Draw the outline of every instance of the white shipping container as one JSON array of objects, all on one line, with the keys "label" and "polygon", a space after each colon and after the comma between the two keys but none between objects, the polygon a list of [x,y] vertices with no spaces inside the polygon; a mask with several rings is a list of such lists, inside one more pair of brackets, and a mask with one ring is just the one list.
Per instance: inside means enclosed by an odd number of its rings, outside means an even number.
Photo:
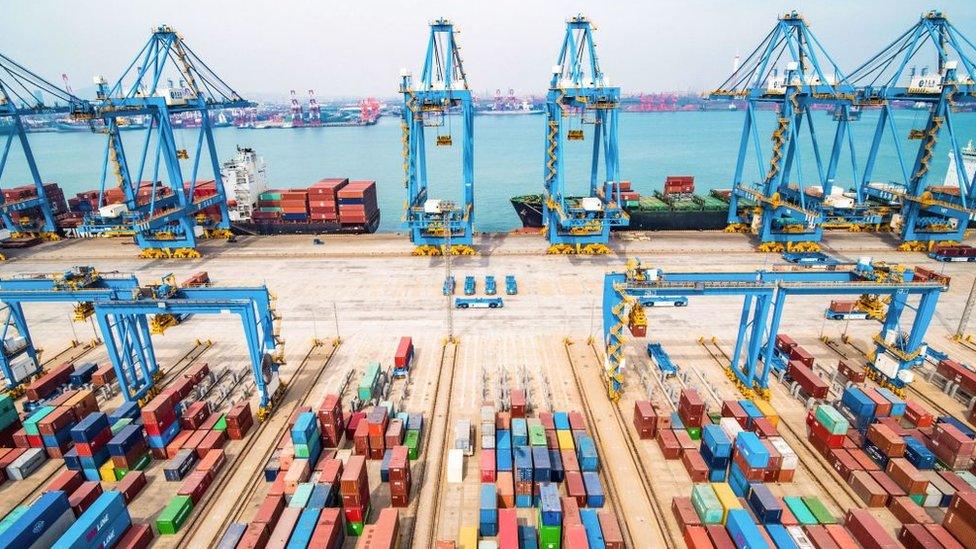
[{"label": "white shipping container", "polygon": [[781,437],[770,437],[768,440],[780,454],[782,456],[781,469],[784,470],[795,470],[798,466],[798,457],[786,441]]},{"label": "white shipping container", "polygon": [[5,229],[0,229],[0,241],[9,239],[11,236],[11,231],[8,229],[3,228]]},{"label": "white shipping container", "polygon": [[603,204],[600,198],[596,197],[583,197],[580,202],[582,207],[585,211],[594,212],[602,211],[603,207],[602,208]]},{"label": "white shipping container", "polygon": [[26,356],[22,356],[20,359],[10,364],[11,370],[15,381],[19,382],[38,371],[38,367],[33,360]]},{"label": "white shipping container", "polygon": [[447,482],[453,484],[459,484],[463,482],[464,458],[463,451],[459,449],[449,449],[447,457]]},{"label": "white shipping container", "polygon": [[31,448],[26,451],[9,465],[6,470],[8,477],[15,480],[23,480],[29,476],[41,466],[47,458],[45,451],[39,448]]},{"label": "white shipping container", "polygon": [[922,507],[939,507],[943,495],[941,491],[930,483],[927,485],[925,498]]},{"label": "white shipping container", "polygon": [[495,449],[495,437],[492,435],[482,435],[481,440],[481,448],[486,449]]},{"label": "white shipping container", "polygon": [[814,545],[806,535],[800,526],[788,526],[787,530],[790,536],[800,549],[815,549]]},{"label": "white shipping container", "polygon": [[496,434],[496,427],[494,423],[484,423],[481,428],[482,435],[491,435],[493,438]]},{"label": "white shipping container", "polygon": [[484,423],[490,422],[490,423],[494,424],[495,420],[495,408],[492,406],[486,406],[481,407],[481,421]]},{"label": "white shipping container", "polygon": [[336,451],[336,459],[338,459],[343,463],[344,467],[353,453],[351,449],[341,449]]},{"label": "white shipping container", "polygon": [[428,214],[436,214],[441,212],[441,208],[442,200],[438,199],[429,199],[424,202],[424,212]]},{"label": "white shipping container", "polygon": [[104,218],[115,218],[120,216],[126,212],[127,208],[125,204],[110,204],[99,208],[99,215]]},{"label": "white shipping container", "polygon": [[732,443],[734,443],[739,433],[743,431],[743,428],[734,418],[724,417],[720,419],[720,427]]},{"label": "white shipping container", "polygon": [[478,549],[498,549],[497,541],[493,540],[480,540],[478,543]]}]

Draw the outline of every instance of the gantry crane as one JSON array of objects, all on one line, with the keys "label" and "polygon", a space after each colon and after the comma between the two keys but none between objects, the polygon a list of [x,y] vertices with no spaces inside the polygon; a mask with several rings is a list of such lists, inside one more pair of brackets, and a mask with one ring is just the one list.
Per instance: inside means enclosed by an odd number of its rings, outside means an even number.
[{"label": "gantry crane", "polygon": [[[6,56],[0,54],[0,123],[6,125],[2,156],[0,160],[0,178],[2,178],[14,140],[18,141],[24,155],[30,183],[33,187],[33,195],[7,202],[0,192],[0,218],[14,238],[39,236],[48,239],[59,239],[59,230],[52,205],[49,200],[27,136],[23,117],[31,115],[43,115],[67,113],[76,118],[91,118],[91,104],[53,84]],[[55,102],[47,105],[45,96]],[[28,213],[40,213],[32,218]]]},{"label": "gantry crane", "polygon": [[[593,36],[595,27],[588,18],[578,15],[569,19],[557,62],[552,71],[546,106],[543,214],[543,221],[549,246],[548,253],[607,254],[611,226],[627,226],[630,218],[621,206],[619,183],[619,161],[617,121],[620,98],[620,88],[612,86],[600,67]],[[585,137],[584,125],[593,125],[589,192],[586,196],[567,196],[565,150],[567,141],[583,141]]]},{"label": "gantry crane", "polygon": [[[900,233],[903,250],[926,250],[933,244],[940,242],[957,242],[963,239],[970,219],[976,212],[976,185],[973,181],[974,174],[966,172],[961,150],[964,137],[956,134],[953,112],[960,106],[976,102],[976,46],[939,11],[929,11],[912,27],[851,73],[850,81],[858,87],[858,101],[868,106],[880,106],[880,114],[860,185],[863,193],[900,207],[900,220],[896,218],[895,224]],[[918,141],[914,162],[908,167],[902,152],[901,140],[906,136],[898,133],[892,110],[894,102],[908,103],[927,112],[924,128],[911,128],[907,139]],[[928,185],[928,177],[936,146],[943,131],[948,134],[950,154],[954,160],[958,186]],[[886,133],[890,134],[899,164],[901,180],[875,181],[874,170],[881,144]],[[932,62],[933,72],[913,64]]]},{"label": "gantry crane", "polygon": [[[230,225],[220,165],[212,132],[211,110],[247,107],[251,105],[215,74],[171,27],[163,25],[154,29],[148,41],[112,87],[102,78],[95,78],[98,85],[96,109],[98,115],[104,122],[108,139],[101,188],[104,194],[107,173],[112,172],[118,186],[124,189],[126,212],[116,212],[121,223],[133,231],[143,258],[199,257],[195,242],[199,236],[228,237]],[[120,131],[133,117],[146,117],[148,121],[135,164],[129,161]],[[171,117],[179,117],[189,113],[197,115],[201,121],[192,155],[182,144],[184,137],[174,133]],[[209,162],[214,181],[215,191],[199,198],[194,195],[202,162]],[[93,226],[101,227],[113,221],[92,215],[86,222]],[[219,220],[206,219],[202,212],[215,206],[219,213]],[[189,180],[185,179],[187,172],[181,165],[181,160],[189,163]]]},{"label": "gantry crane", "polygon": [[291,123],[293,127],[304,127],[305,123],[304,123],[302,107],[297,97],[295,90],[290,90],[290,111],[292,116]]},{"label": "gantry crane", "polygon": [[[126,402],[151,399],[159,373],[151,337],[151,318],[161,315],[179,316],[232,313],[240,317],[252,372],[264,412],[272,405],[279,388],[278,365],[283,363],[283,342],[279,336],[273,296],[266,287],[179,287],[171,276],[166,276],[157,284],[140,285],[134,276],[99,272],[91,267],[77,267],[52,275],[43,274],[0,278],[0,301],[10,313],[1,330],[20,343],[15,353],[0,353],[0,368],[5,376],[8,388],[15,387],[39,371],[37,352],[31,339],[22,305],[30,302],[75,303],[73,319],[80,321],[95,317]],[[34,368],[25,368],[14,362],[30,361]]]},{"label": "gantry crane", "polygon": [[[874,338],[874,351],[870,357],[869,370],[878,383],[900,394],[913,378],[912,368],[922,363],[925,357],[924,336],[934,314],[939,295],[948,289],[942,282],[913,280],[913,270],[904,266],[873,262],[866,258],[855,264],[839,265],[832,270],[820,270],[791,266],[781,269],[740,272],[666,272],[660,269],[643,267],[638,260],[630,260],[625,271],[607,273],[604,278],[603,301],[603,332],[606,351],[605,376],[611,398],[619,398],[623,383],[623,347],[627,340],[624,329],[628,322],[629,310],[642,300],[655,296],[677,297],[742,296],[744,300],[735,347],[726,373],[744,394],[768,398],[768,380],[772,367],[772,354],[787,299],[793,295],[811,295],[826,296],[874,294],[891,297],[881,330]],[[911,296],[920,296],[908,332],[901,330],[902,315]]]},{"label": "gantry crane", "polygon": [[[829,206],[836,191],[844,191],[835,185],[842,152],[848,149],[852,166],[852,188],[857,171],[850,123],[858,113],[853,109],[854,89],[812,32],[801,15],[794,11],[783,15],[757,47],[719,88],[710,93],[711,98],[746,100],[745,122],[742,130],[729,207],[729,231],[758,234],[761,251],[818,251],[825,220],[825,208],[831,210],[831,215],[861,226],[879,224],[882,219],[870,212],[859,195],[846,209]],[[813,105],[829,105],[837,125],[829,155],[824,162],[813,118]],[[771,155],[767,164],[758,128],[760,113],[767,104],[775,108],[776,124],[771,137],[772,143]],[[814,185],[803,185],[800,147],[813,149],[818,178]],[[745,164],[750,153],[754,156],[759,180],[753,183],[743,182]],[[808,140],[804,137],[803,122],[807,124]]]},{"label": "gantry crane", "polygon": [[[474,191],[473,104],[456,38],[457,31],[451,21],[442,18],[431,22],[425,61],[419,82],[415,83],[411,73],[406,70],[401,71],[400,91],[403,95],[402,132],[405,186],[407,190],[404,221],[415,247],[414,255],[438,255],[445,252],[460,256],[473,254]],[[453,146],[451,119],[455,113],[461,117],[462,145],[462,188],[459,202],[431,198],[428,194],[428,178],[426,156],[425,128],[434,128],[436,132],[436,146]],[[448,239],[452,246],[447,249]]]}]

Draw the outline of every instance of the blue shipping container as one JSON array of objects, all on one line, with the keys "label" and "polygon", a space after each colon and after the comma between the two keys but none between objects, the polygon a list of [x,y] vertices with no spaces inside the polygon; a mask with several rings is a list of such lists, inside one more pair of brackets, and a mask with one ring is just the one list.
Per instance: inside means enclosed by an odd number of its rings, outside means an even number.
[{"label": "blue shipping container", "polygon": [[246,530],[246,525],[238,523],[231,523],[227,529],[215,549],[235,549]]},{"label": "blue shipping container", "polygon": [[498,532],[498,523],[497,494],[495,485],[492,483],[482,483],[480,490],[479,529],[481,536],[495,536]]},{"label": "blue shipping container", "polygon": [[874,418],[875,404],[863,391],[856,387],[849,387],[843,392],[841,401],[842,405],[856,417],[861,418]]},{"label": "blue shipping container", "polygon": [[593,508],[599,508],[604,506],[605,502],[605,497],[603,488],[599,476],[596,472],[587,471],[582,473],[582,477],[586,493],[586,498],[587,506]]},{"label": "blue shipping container", "polygon": [[740,469],[737,463],[733,462],[729,468],[728,482],[731,488],[737,497],[746,497],[749,490],[749,483],[745,476],[744,472]]},{"label": "blue shipping container", "polygon": [[782,506],[766,485],[758,482],[751,483],[748,501],[750,507],[754,512],[759,522],[763,524],[778,523],[781,521],[782,513]]},{"label": "blue shipping container", "polygon": [[529,481],[533,480],[533,466],[531,448],[528,446],[518,446],[514,448],[515,478],[516,481]]},{"label": "blue shipping container", "polygon": [[380,471],[381,481],[384,482],[389,482],[389,463],[391,459],[392,455],[392,449],[385,449],[384,456],[381,465]]},{"label": "blue shipping container", "polygon": [[562,513],[560,496],[557,485],[552,483],[544,483],[539,485],[540,498],[539,505],[542,523],[547,526],[560,526],[562,522]]},{"label": "blue shipping container", "polygon": [[291,438],[293,443],[298,444],[309,444],[318,439],[318,422],[316,416],[313,412],[304,412],[297,417],[295,422],[291,429]]},{"label": "blue shipping container", "polygon": [[79,549],[96,547],[112,547],[131,525],[131,519],[120,491],[106,491],[99,496],[61,537],[54,545],[52,549]]},{"label": "blue shipping container", "polygon": [[293,530],[286,549],[304,549],[310,544],[314,530],[315,530],[321,509],[309,508],[305,508],[302,512]]},{"label": "blue shipping container", "polygon": [[498,430],[496,433],[496,449],[508,448],[512,448],[512,438],[511,431],[507,430]]},{"label": "blue shipping container", "polygon": [[111,458],[107,448],[103,448],[93,453],[93,456],[78,456],[78,461],[83,469],[86,468],[90,468],[97,469]]},{"label": "blue shipping container", "polygon": [[532,495],[527,495],[516,494],[515,501],[516,507],[521,508],[529,508],[533,506],[533,500]]},{"label": "blue shipping container", "polygon": [[553,419],[554,425],[557,430],[570,430],[571,426],[566,412],[555,412],[553,415]]},{"label": "blue shipping container", "polygon": [[786,528],[780,524],[767,524],[766,527],[767,532],[775,545],[777,549],[799,549],[799,547],[790,535]]},{"label": "blue shipping container", "polygon": [[[180,430],[180,426],[178,421],[174,421],[161,435],[150,435],[146,437],[147,442],[150,447],[161,449],[166,447],[176,436]],[[130,425],[129,427],[134,427],[134,425]]]},{"label": "blue shipping container", "polygon": [[684,425],[680,417],[680,415],[676,412],[672,412],[670,415],[672,427],[673,430],[679,430],[684,429]]},{"label": "blue shipping container", "polygon": [[77,443],[89,443],[98,435],[110,427],[107,415],[101,412],[92,412],[70,429],[71,439]]},{"label": "blue shipping container", "polygon": [[83,469],[83,467],[80,461],[80,457],[78,454],[76,449],[73,447],[63,454],[63,458],[66,467],[70,470],[75,470],[79,471]]},{"label": "blue shipping container", "polygon": [[732,444],[728,437],[720,426],[715,424],[708,424],[702,427],[702,448],[707,447],[712,457],[731,457]]},{"label": "blue shipping container", "polygon": [[726,482],[727,473],[726,469],[714,469],[709,471],[709,482]]},{"label": "blue shipping container", "polygon": [[109,417],[110,420],[113,424],[119,420],[119,419],[126,418],[136,419],[140,417],[140,408],[136,402],[126,402],[116,408]]},{"label": "blue shipping container", "polygon": [[519,525],[518,529],[519,545],[519,549],[539,549],[537,531],[533,526],[525,525]]},{"label": "blue shipping container", "polygon": [[312,490],[306,505],[307,508],[314,509],[321,509],[327,507],[329,503],[329,495],[330,485],[316,483],[312,485]]},{"label": "blue shipping container", "polygon": [[77,388],[87,383],[91,382],[92,377],[97,368],[92,362],[74,366],[74,371],[69,374],[69,382],[73,387]]},{"label": "blue shipping container", "polygon": [[933,452],[926,447],[924,443],[912,436],[908,436],[903,438],[906,444],[905,459],[918,469],[922,470],[927,469],[933,469],[936,461],[936,457]]},{"label": "blue shipping container", "polygon": [[976,431],[973,430],[956,418],[951,416],[940,416],[935,420],[939,423],[947,423],[952,425],[962,432],[963,435],[971,439],[976,438]]},{"label": "blue shipping container", "polygon": [[739,400],[738,403],[743,410],[744,410],[748,417],[747,425],[751,425],[752,421],[756,419],[764,417],[763,413],[758,409],[752,401],[748,400]]},{"label": "blue shipping container", "polygon": [[409,420],[407,426],[407,430],[413,430],[422,431],[423,423],[423,418],[422,414],[418,413],[410,413],[409,416]]},{"label": "blue shipping container", "polygon": [[533,466],[534,470],[533,475],[533,480],[537,482],[547,482],[551,480],[551,467],[550,454],[548,448],[544,447],[532,447],[532,452]]},{"label": "blue shipping container", "polygon": [[754,432],[744,431],[737,435],[735,443],[736,451],[742,455],[749,467],[756,468],[763,468],[768,466],[770,455],[768,450],[762,443],[759,438]]},{"label": "blue shipping container", "polygon": [[0,536],[0,547],[10,548],[14,547],[23,548],[29,547],[39,542],[48,546],[59,538],[70,526],[74,520],[69,504],[67,495],[62,491],[45,492],[31,505],[29,509],[4,531]]},{"label": "blue shipping container", "polygon": [[580,518],[586,532],[589,549],[605,549],[605,542],[596,509],[580,509]]},{"label": "blue shipping container", "polygon": [[892,403],[891,411],[889,415],[899,417],[904,415],[906,408],[906,402],[884,387],[876,389],[877,393],[887,400]]},{"label": "blue shipping container", "polygon": [[730,509],[727,514],[726,529],[738,549],[767,549],[767,545],[757,526],[753,521],[749,512],[744,509]]},{"label": "blue shipping container", "polygon": [[577,455],[581,471],[597,471],[599,468],[599,459],[596,447],[592,438],[584,434],[579,440],[577,447]]},{"label": "blue shipping container", "polygon": [[550,461],[550,481],[555,482],[562,482],[564,479],[564,472],[560,450],[548,450]]},{"label": "blue shipping container", "polygon": [[513,471],[513,458],[509,448],[501,449],[496,448],[496,469],[499,471]]},{"label": "blue shipping container", "polygon": [[524,418],[513,418],[511,421],[511,432],[513,444],[517,446],[524,445],[528,445],[528,435],[527,424]]}]

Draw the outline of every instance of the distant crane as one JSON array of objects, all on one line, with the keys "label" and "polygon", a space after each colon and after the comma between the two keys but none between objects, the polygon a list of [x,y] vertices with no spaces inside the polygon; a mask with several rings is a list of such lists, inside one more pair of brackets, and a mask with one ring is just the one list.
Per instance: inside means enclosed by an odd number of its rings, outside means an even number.
[{"label": "distant crane", "polygon": [[[629,217],[620,206],[619,173],[619,153],[617,139],[617,121],[620,99],[620,87],[612,87],[599,65],[593,35],[595,28],[587,17],[578,15],[569,19],[557,62],[552,71],[546,106],[543,217],[549,247],[547,253],[570,254],[609,254],[610,227],[629,225]],[[585,197],[571,197],[566,194],[564,155],[565,141],[580,141],[584,139],[583,124],[593,125],[589,189]],[[603,176],[601,180],[601,150],[603,155]]]},{"label": "distant crane", "polygon": [[321,108],[318,103],[313,89],[309,89],[308,92],[309,99],[308,100],[309,107],[308,126],[317,127],[322,126],[321,113]]},{"label": "distant crane", "polygon": [[295,90],[290,90],[290,98],[291,104],[290,109],[292,118],[291,121],[293,127],[304,127],[303,111],[300,103],[297,98]]},{"label": "distant crane", "polygon": [[[4,173],[10,150],[15,139],[19,141],[33,188],[28,196],[12,197],[8,202],[0,192],[0,219],[14,238],[31,238],[37,236],[52,240],[60,238],[53,207],[48,197],[25,130],[23,117],[28,115],[68,113],[74,118],[91,119],[91,105],[70,92],[59,88],[8,57],[0,54],[0,123],[6,126],[2,156],[0,160],[0,178]],[[45,104],[45,94],[54,100],[54,104]],[[34,211],[40,214],[32,217]]]},{"label": "distant crane", "polygon": [[[802,15],[794,11],[783,15],[754,51],[739,63],[733,72],[709,97],[715,99],[745,100],[747,104],[729,206],[729,232],[751,232],[759,236],[759,251],[819,251],[824,222],[824,201],[832,195],[841,154],[846,144],[850,152],[852,173],[856,174],[850,112],[854,96],[854,88],[811,31]],[[829,157],[824,161],[815,129],[812,108],[815,104],[832,106],[837,124]],[[776,107],[776,126],[772,134],[772,151],[766,163],[757,125],[763,104]],[[817,184],[803,187],[800,151],[804,121],[809,132],[808,147],[813,150],[818,176]],[[742,176],[749,154],[754,156],[760,181],[746,184]],[[847,218],[865,213],[856,209],[842,214]]]},{"label": "distant crane", "polygon": [[[928,250],[933,244],[958,242],[963,239],[970,219],[976,212],[976,185],[973,181],[974,174],[966,172],[961,149],[963,137],[955,133],[953,110],[976,102],[976,47],[971,39],[965,36],[939,11],[929,11],[913,26],[851,73],[850,81],[859,86],[858,101],[867,106],[880,106],[880,114],[860,184],[863,193],[900,208],[900,219],[896,218],[894,225],[900,232],[903,250]],[[892,110],[894,101],[907,102],[923,107],[927,114],[924,127],[910,129],[908,139],[918,141],[914,164],[906,166],[901,146],[904,137],[896,132]],[[950,154],[954,159],[958,186],[928,185],[930,163],[942,132],[948,132]],[[874,180],[874,170],[881,143],[886,132],[891,136],[900,169],[901,181],[881,182]],[[927,55],[935,65],[935,72],[909,66]]]},{"label": "distant crane", "polygon": [[[411,73],[405,69],[401,73],[400,91],[403,95],[402,132],[405,185],[407,192],[404,221],[415,247],[414,255],[438,255],[442,253],[473,255],[474,189],[474,149],[473,134],[474,114],[471,94],[463,67],[455,29],[451,21],[441,18],[431,22],[425,61],[419,82],[415,83]],[[428,178],[426,158],[425,128],[433,128],[436,132],[436,146],[452,146],[451,124],[452,110],[460,115],[462,128],[462,173],[460,201],[456,202],[431,198],[428,194]],[[448,241],[452,247],[445,248]]]},{"label": "distant crane", "polygon": [[[114,85],[110,86],[103,77],[95,78],[98,85],[96,113],[104,122],[108,140],[101,188],[104,193],[106,173],[111,173],[124,193],[126,210],[121,217],[121,226],[132,230],[143,258],[182,258],[201,257],[195,246],[199,236],[221,237],[230,236],[230,225],[220,163],[212,131],[211,112],[217,109],[245,108],[253,105],[217,76],[171,27],[163,25],[154,29],[147,43]],[[120,133],[120,117],[143,116],[150,118],[135,163],[131,164]],[[199,116],[200,122],[193,155],[178,145],[171,119],[186,115]],[[209,161],[214,180],[214,191],[200,197],[195,194],[201,161]],[[218,220],[209,220],[203,212],[216,207]],[[189,180],[185,179],[181,159],[190,162]],[[88,218],[85,222],[95,224],[105,222],[98,216]],[[178,85],[167,78],[167,73],[178,77]],[[145,174],[150,162],[152,172]],[[147,179],[149,187],[142,186]],[[197,225],[198,219],[206,224]]]}]

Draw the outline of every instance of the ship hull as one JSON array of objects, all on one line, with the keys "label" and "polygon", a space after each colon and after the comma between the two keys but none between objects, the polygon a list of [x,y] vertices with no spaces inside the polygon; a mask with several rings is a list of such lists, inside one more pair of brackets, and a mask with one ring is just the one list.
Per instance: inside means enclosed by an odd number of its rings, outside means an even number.
[{"label": "ship hull", "polygon": [[232,221],[231,226],[234,234],[263,235],[314,234],[370,234],[375,232],[378,228],[381,216],[378,214],[366,224],[342,224],[331,222],[299,222],[271,221]]},{"label": "ship hull", "polygon": [[[614,230],[660,231],[669,230],[723,230],[727,225],[727,211],[719,210],[697,211],[677,211],[673,210],[661,211],[627,210],[630,216],[630,225],[623,227],[615,227]],[[524,227],[529,228],[539,228],[543,226],[541,203],[535,204],[517,198],[512,200],[512,204]]]}]

